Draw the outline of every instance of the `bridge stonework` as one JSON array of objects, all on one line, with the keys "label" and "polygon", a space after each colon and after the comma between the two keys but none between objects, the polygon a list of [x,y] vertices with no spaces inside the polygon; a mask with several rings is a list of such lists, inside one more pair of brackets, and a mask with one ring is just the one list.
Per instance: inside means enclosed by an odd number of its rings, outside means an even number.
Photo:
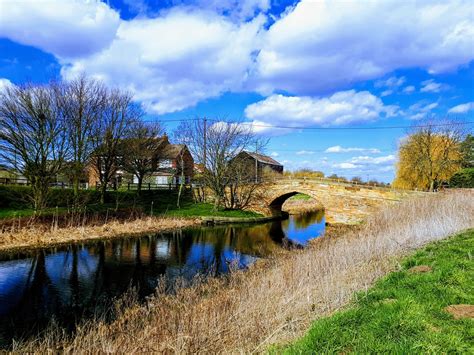
[{"label": "bridge stonework", "polygon": [[248,208],[268,216],[279,216],[282,212],[282,206],[287,199],[299,193],[301,193],[311,196],[322,204],[325,210],[325,217],[327,222],[332,223],[358,223],[364,219],[383,205],[396,203],[409,196],[415,194],[421,194],[418,192],[394,190],[387,188],[380,188],[339,183],[330,183],[308,180],[283,180],[265,184],[257,200]]}]

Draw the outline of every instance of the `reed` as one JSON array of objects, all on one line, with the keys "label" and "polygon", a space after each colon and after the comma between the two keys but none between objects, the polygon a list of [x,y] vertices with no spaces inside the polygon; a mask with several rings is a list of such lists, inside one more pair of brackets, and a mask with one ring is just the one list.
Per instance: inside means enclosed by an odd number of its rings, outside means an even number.
[{"label": "reed", "polygon": [[308,249],[288,252],[268,260],[256,263],[248,272],[236,272],[224,279],[213,279],[193,287],[181,289],[173,295],[167,295],[161,287],[144,305],[133,302],[117,305],[117,319],[109,324],[99,320],[85,322],[70,336],[53,327],[38,339],[16,344],[12,350],[42,352],[60,350],[71,352],[150,352],[181,353],[204,352],[216,353],[233,352],[263,352],[271,343],[282,343],[298,337],[308,328],[311,321],[345,306],[350,300],[355,291],[366,290],[376,279],[397,267],[396,258],[431,241],[442,239],[457,232],[474,226],[474,190],[464,190],[403,201],[399,204],[386,207],[370,217],[364,225],[341,235],[330,229],[331,235],[315,240]]}]

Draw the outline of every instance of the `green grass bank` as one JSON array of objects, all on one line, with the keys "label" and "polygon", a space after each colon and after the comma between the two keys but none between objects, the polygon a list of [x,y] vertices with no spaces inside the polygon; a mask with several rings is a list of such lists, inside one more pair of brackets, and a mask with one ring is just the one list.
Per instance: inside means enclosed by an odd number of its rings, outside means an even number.
[{"label": "green grass bank", "polygon": [[[368,291],[356,294],[354,301],[346,310],[337,312],[329,317],[318,320],[313,324],[306,336],[286,348],[272,348],[273,353],[331,353],[394,353],[398,354],[421,353],[474,353],[474,320],[467,318],[456,319],[444,309],[448,306],[462,304],[474,305],[474,230],[470,230],[445,240],[431,244],[402,261],[400,271],[394,272],[380,280]],[[428,266],[424,273],[412,268],[420,265]]]},{"label": "green grass bank", "polygon": [[[134,191],[107,191],[106,204],[100,204],[100,193],[95,190],[81,190],[79,197],[81,208],[90,213],[105,213],[109,211],[138,211],[146,215],[178,217],[205,217],[209,216],[224,217],[252,218],[262,216],[251,211],[229,210],[215,210],[213,205],[209,203],[194,203],[191,192],[187,189],[180,198],[180,206],[177,205],[178,195],[177,190],[155,190],[149,191],[145,190],[139,195]],[[23,186],[0,186],[0,219],[23,217],[29,217],[35,215],[30,200],[31,188]],[[52,188],[48,197],[48,207],[41,212],[43,216],[66,214],[70,211],[74,200],[73,191],[69,189]]]}]

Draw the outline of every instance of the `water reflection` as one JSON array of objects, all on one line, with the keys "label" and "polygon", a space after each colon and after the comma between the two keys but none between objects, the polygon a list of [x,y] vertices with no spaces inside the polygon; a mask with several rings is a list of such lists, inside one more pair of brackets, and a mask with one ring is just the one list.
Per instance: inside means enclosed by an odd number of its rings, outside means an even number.
[{"label": "water reflection", "polygon": [[324,217],[322,213],[291,216],[288,220],[256,225],[244,225],[205,227],[149,236],[97,242],[60,248],[47,249],[28,254],[3,256],[0,260],[0,344],[6,346],[15,338],[34,334],[53,319],[70,330],[77,321],[109,306],[114,298],[119,297],[133,285],[141,298],[153,292],[162,276],[171,284],[178,277],[190,280],[198,273],[214,276],[228,272],[231,266],[243,268],[283,245],[300,245],[321,234],[324,229]]}]

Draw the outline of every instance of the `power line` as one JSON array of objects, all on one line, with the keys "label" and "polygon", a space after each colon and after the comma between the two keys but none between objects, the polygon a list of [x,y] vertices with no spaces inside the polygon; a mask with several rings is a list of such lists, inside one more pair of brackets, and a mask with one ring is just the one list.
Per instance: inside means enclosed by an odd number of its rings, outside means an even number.
[{"label": "power line", "polygon": [[[467,125],[474,124],[474,121],[435,124],[415,125],[405,126],[407,125],[393,126],[376,126],[332,127],[298,126],[292,126],[256,124],[252,122],[232,121],[227,121],[215,119],[207,119],[207,121],[218,122],[223,122],[231,124],[239,124],[262,128],[279,129],[302,130],[371,130],[379,130],[402,129],[418,128],[435,127],[446,127],[460,125]],[[193,118],[191,119],[153,120],[145,120],[143,121],[156,122],[160,122],[164,123],[169,122],[196,121],[201,120],[201,118]]]}]

